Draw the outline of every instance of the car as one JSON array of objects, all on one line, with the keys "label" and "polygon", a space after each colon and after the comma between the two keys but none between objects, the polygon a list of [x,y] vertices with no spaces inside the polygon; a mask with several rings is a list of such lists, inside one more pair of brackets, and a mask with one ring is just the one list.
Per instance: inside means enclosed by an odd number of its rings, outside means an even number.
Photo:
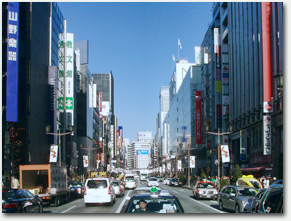
[{"label": "car", "polygon": [[[151,193],[138,194],[131,197],[124,211],[124,213],[141,213],[140,206],[140,202],[142,201],[146,203],[146,209],[145,213],[184,213],[184,210],[178,198],[167,191],[163,190],[159,193],[155,187],[151,189]],[[152,190],[154,189],[155,191]]]},{"label": "car", "polygon": [[152,177],[148,179],[147,184],[148,187],[155,186],[159,186],[159,183],[157,179],[158,178]]},{"label": "car", "polygon": [[183,184],[179,181],[180,180],[176,178],[172,178],[169,183],[169,186],[181,187],[182,185]]},{"label": "car", "polygon": [[255,213],[283,213],[283,185],[279,184],[275,185],[277,186],[270,187],[266,190],[255,210]]},{"label": "car", "polygon": [[43,204],[42,200],[37,196],[39,195],[35,195],[28,190],[24,189],[12,189],[6,190],[8,189],[2,189],[2,213],[42,213],[43,211]]},{"label": "car", "polygon": [[[131,196],[131,197],[133,196],[138,194],[151,193],[151,188],[153,187],[137,187],[136,189],[132,191]],[[161,190],[161,189],[157,187],[158,194]],[[130,197],[126,199],[130,200],[128,199],[130,199]]]},{"label": "car", "polygon": [[173,178],[165,178],[163,182],[163,184],[168,185],[170,184],[170,180]]},{"label": "car", "polygon": [[124,181],[123,183],[125,187],[125,189],[135,189],[137,186],[136,179],[135,181],[134,176],[126,176],[124,177]]},{"label": "car", "polygon": [[73,183],[72,183],[69,185],[70,195],[71,198],[79,198],[84,196],[84,187],[85,187],[83,183],[81,182],[75,182]]},{"label": "car", "polygon": [[253,177],[255,176],[252,175],[244,175],[236,181],[236,186],[247,186],[254,187],[258,189],[264,188],[263,187],[260,181]]},{"label": "car", "polygon": [[230,186],[224,186],[221,190],[218,195],[219,209],[222,210],[226,209],[234,211],[236,213],[250,213],[251,211],[252,206],[252,202],[254,198],[257,193],[257,189],[255,187],[239,186],[234,186],[228,185]]},{"label": "car", "polygon": [[125,192],[125,189],[121,182],[118,180],[113,180],[112,182],[113,186],[116,196],[121,197],[123,197]]},{"label": "car", "polygon": [[116,197],[111,178],[88,178],[86,181],[85,185],[84,200],[85,205],[88,206],[91,204],[100,203],[106,203],[112,205],[116,202]]},{"label": "car", "polygon": [[256,209],[258,205],[261,200],[262,197],[267,189],[268,188],[261,188],[263,189],[259,189],[257,194],[255,196],[253,200],[252,205],[251,212],[254,213],[255,213]]},{"label": "car", "polygon": [[157,178],[158,182],[162,182],[162,177],[158,176]]},{"label": "car", "polygon": [[213,182],[205,181],[198,181],[193,187],[192,191],[194,199],[211,199],[216,200],[218,195],[218,191],[214,183]]},{"label": "car", "polygon": [[276,180],[269,186],[272,187],[279,184],[279,185],[283,185],[283,180]]}]

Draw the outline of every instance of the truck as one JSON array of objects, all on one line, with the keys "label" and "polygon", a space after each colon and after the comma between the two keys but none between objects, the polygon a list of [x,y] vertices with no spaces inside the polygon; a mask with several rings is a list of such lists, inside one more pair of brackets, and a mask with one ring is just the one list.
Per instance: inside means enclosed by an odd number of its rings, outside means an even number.
[{"label": "truck", "polygon": [[35,164],[31,165],[19,165],[19,180],[20,188],[28,190],[42,199],[44,204],[48,204],[52,206],[59,206],[61,202],[65,201],[65,202],[69,200],[70,196],[70,192],[67,185],[67,170],[65,166],[60,166],[49,164]]}]

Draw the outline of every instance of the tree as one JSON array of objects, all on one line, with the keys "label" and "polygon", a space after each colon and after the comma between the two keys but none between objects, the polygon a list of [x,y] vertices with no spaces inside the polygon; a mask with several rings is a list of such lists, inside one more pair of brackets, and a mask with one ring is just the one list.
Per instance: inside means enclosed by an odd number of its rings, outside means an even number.
[{"label": "tree", "polygon": [[242,173],[239,165],[237,164],[235,168],[233,177],[232,181],[232,185],[236,185],[235,184],[238,179],[238,178],[242,177]]}]

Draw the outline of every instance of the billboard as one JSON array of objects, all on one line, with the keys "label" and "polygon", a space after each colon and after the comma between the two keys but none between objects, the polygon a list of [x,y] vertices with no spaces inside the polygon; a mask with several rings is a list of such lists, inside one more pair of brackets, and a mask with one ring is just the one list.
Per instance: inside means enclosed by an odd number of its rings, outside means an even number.
[{"label": "billboard", "polygon": [[149,154],[149,150],[137,150],[136,153],[138,155],[148,155]]},{"label": "billboard", "polygon": [[6,122],[18,122],[18,49],[19,45],[18,41],[19,31],[19,2],[9,2],[8,5],[7,31],[7,69],[6,102]]},{"label": "billboard", "polygon": [[109,101],[102,101],[102,115],[104,116],[108,116],[110,111],[110,105]]}]

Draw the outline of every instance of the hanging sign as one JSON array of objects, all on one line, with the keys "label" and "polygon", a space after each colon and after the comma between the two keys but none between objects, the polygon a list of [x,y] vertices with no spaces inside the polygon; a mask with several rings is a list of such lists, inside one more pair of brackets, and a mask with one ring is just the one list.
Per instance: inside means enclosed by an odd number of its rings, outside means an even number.
[{"label": "hanging sign", "polygon": [[88,156],[84,155],[83,158],[83,164],[84,168],[88,167]]},{"label": "hanging sign", "polygon": [[50,150],[50,157],[49,161],[50,163],[54,163],[57,162],[58,150],[58,146],[56,145],[51,145]]}]

